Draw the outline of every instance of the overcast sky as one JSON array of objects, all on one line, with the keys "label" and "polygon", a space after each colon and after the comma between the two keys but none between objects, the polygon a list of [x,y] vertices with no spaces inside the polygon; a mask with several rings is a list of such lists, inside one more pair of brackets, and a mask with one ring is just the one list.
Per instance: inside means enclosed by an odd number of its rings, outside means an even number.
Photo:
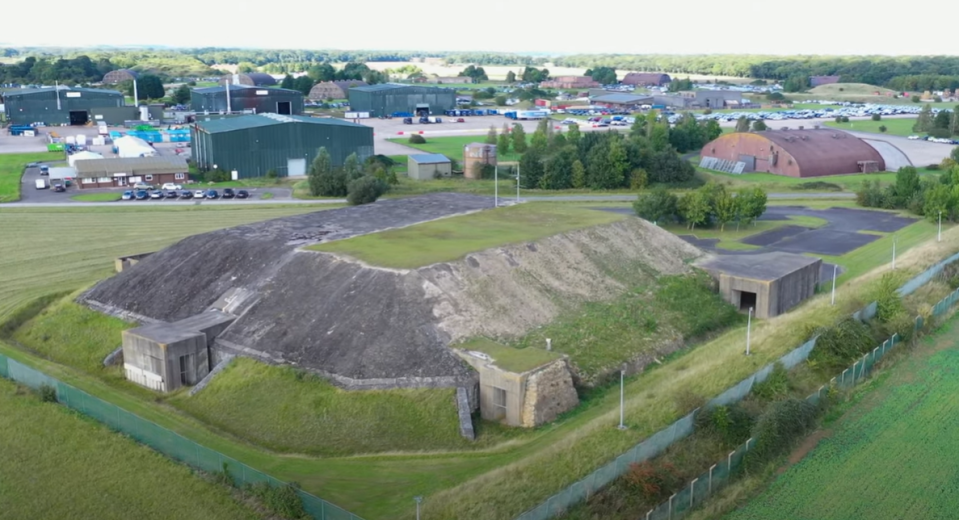
[{"label": "overcast sky", "polygon": [[6,20],[0,33],[0,44],[75,46],[104,45],[146,45],[316,49],[445,50],[480,50],[509,52],[702,54],[706,53],[765,54],[872,54],[905,55],[959,54],[951,30],[921,30],[920,25],[935,20],[954,20],[959,11],[959,3],[950,1],[925,4],[869,1],[861,0],[807,0],[803,2],[687,0],[637,0],[569,1],[490,0],[463,4],[446,0],[366,0],[355,2],[314,2],[246,0],[195,0],[171,3],[81,2],[74,0],[20,1],[3,8]]}]

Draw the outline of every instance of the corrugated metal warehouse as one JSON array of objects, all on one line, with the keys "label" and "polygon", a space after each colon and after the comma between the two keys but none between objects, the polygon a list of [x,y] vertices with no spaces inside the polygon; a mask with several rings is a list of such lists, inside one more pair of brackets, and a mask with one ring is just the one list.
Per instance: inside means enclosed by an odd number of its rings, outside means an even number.
[{"label": "corrugated metal warehouse", "polygon": [[283,115],[298,115],[304,112],[304,97],[301,92],[293,90],[277,88],[261,88],[238,85],[231,85],[228,87],[224,86],[192,89],[191,94],[191,108],[195,111],[200,113],[207,112],[216,113],[228,111],[227,87],[229,90],[229,110],[233,112],[251,111],[255,113],[277,113]]},{"label": "corrugated metal warehouse", "polygon": [[84,125],[91,119],[90,110],[95,108],[124,106],[124,97],[122,93],[110,90],[79,88],[61,86],[57,88],[24,89],[4,92],[2,100],[7,120],[14,124],[27,124],[42,122],[48,125]]},{"label": "corrugated metal warehouse", "polygon": [[886,163],[882,154],[867,142],[840,130],[825,129],[772,130],[754,133],[734,133],[723,135],[703,147],[700,156],[745,163],[744,172],[764,172],[793,177],[813,177],[843,174],[882,171],[886,170]]},{"label": "corrugated metal warehouse", "polygon": [[402,112],[420,115],[441,114],[445,111],[455,108],[456,93],[454,89],[447,88],[387,83],[349,89],[350,111],[361,112],[369,112],[372,116],[390,115],[398,112]]},{"label": "corrugated metal warehouse", "polygon": [[236,170],[238,178],[263,177],[271,170],[275,170],[279,176],[292,176],[305,175],[319,148],[324,146],[330,154],[333,164],[339,167],[350,154],[356,153],[362,162],[373,154],[373,128],[330,118],[312,118],[300,116],[285,116],[273,114],[259,114],[197,122],[191,128],[192,148],[194,161],[201,171],[217,169],[229,172]]},{"label": "corrugated metal warehouse", "polygon": [[[130,106],[123,106],[121,107],[102,107],[92,108],[89,110],[90,118],[97,123],[104,122],[111,126],[122,126],[127,121],[141,121],[141,111],[140,107]],[[163,104],[147,106],[147,111],[151,120],[163,120],[164,110]]]},{"label": "corrugated metal warehouse", "polygon": [[258,86],[272,86],[277,84],[276,78],[266,73],[251,72],[249,73],[244,73],[228,75],[221,77],[220,82],[222,84],[226,84],[231,83],[235,85]]}]

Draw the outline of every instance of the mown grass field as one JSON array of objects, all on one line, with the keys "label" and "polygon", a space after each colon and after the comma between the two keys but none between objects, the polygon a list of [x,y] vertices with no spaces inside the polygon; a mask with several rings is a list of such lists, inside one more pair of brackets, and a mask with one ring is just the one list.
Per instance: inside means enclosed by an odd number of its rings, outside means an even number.
[{"label": "mown grass field", "polygon": [[[697,168],[699,174],[704,180],[711,180],[732,187],[740,187],[748,185],[758,185],[768,192],[774,193],[791,192],[816,192],[843,191],[852,192],[858,190],[864,181],[878,181],[884,185],[895,183],[896,172],[886,172],[870,174],[852,174],[825,176],[812,178],[797,178],[765,173],[730,174],[722,172]],[[938,176],[941,172],[921,167],[917,169],[921,177],[932,176]]]},{"label": "mown grass field", "polygon": [[83,202],[107,202],[120,201],[122,193],[118,192],[111,192],[109,193],[85,193],[72,196],[71,199]]},{"label": "mown grass field", "polygon": [[887,130],[884,134],[899,136],[922,135],[926,132],[913,132],[913,126],[916,122],[916,118],[889,118],[878,121],[866,120],[857,120],[846,123],[838,123],[834,121],[829,121],[825,122],[825,126],[846,130],[875,133],[879,134],[883,133],[879,129],[880,126],[886,126]]},{"label": "mown grass field", "polygon": [[[411,144],[408,137],[389,139],[389,141],[420,150],[426,153],[435,153],[442,154],[460,163],[463,162],[464,147],[471,143],[478,142],[483,143],[486,137],[486,132],[468,136],[457,136],[435,137],[426,136],[426,144]],[[499,154],[497,158],[500,163],[507,162],[515,162],[519,161],[521,154],[516,153],[511,147],[510,153],[504,154]],[[503,122],[498,120],[498,124],[490,122],[497,128],[497,132],[501,132]],[[532,132],[527,132],[527,141],[528,143]]]},{"label": "mown grass field", "polygon": [[[938,225],[922,220],[893,233],[884,234],[880,239],[841,256],[815,255],[822,258],[825,263],[836,263],[846,270],[837,279],[837,283],[842,283],[858,277],[875,268],[888,263],[891,268],[893,240],[896,240],[897,255],[901,256],[904,252],[924,242],[936,240]],[[944,235],[946,230],[944,225]]]},{"label": "mown grass field", "polygon": [[140,519],[168,519],[225,520],[262,518],[254,510],[234,500],[230,489],[198,477],[186,466],[173,462],[162,455],[60,405],[42,402],[39,398],[5,379],[0,379],[0,478],[0,519],[77,519],[126,520],[132,517]]},{"label": "mown grass field", "polygon": [[[627,431],[618,431],[619,392],[599,392],[569,417],[493,447],[474,451],[439,451],[426,454],[381,454],[374,457],[316,457],[279,455],[219,433],[195,419],[151,398],[117,387],[77,369],[34,356],[0,342],[0,352],[210,447],[280,478],[300,482],[305,489],[371,520],[382,518],[412,519],[412,497],[425,495],[422,519],[433,520],[468,517],[483,520],[510,518],[531,507],[615,457],[686,412],[677,405],[680,394],[716,395],[801,342],[805,324],[820,325],[861,306],[862,283],[855,281],[839,292],[836,306],[829,306],[828,295],[818,296],[787,315],[753,324],[753,356],[743,357],[744,327],[735,327],[711,341],[674,356],[661,367],[627,379],[625,390]],[[50,218],[50,211],[0,210],[0,224],[0,236],[6,243],[16,243],[23,267],[0,263],[0,319],[14,307],[40,295],[81,286],[110,273],[115,255],[140,251],[157,244],[155,236],[146,242],[119,245],[103,231],[108,224],[132,220],[116,218],[126,208],[72,208],[65,217]],[[959,231],[951,229],[944,233],[943,242],[919,247],[901,256],[898,268],[913,272],[959,249]],[[66,220],[72,223],[69,231],[32,245],[30,239]],[[191,215],[195,226],[217,220],[220,208],[202,208]],[[159,218],[132,219],[136,229],[153,229]],[[261,208],[244,207],[240,214],[246,216]],[[36,265],[57,267],[37,273]],[[169,229],[163,237],[168,243],[174,240]],[[288,212],[312,210],[304,208],[285,208]],[[185,234],[196,230],[183,229],[175,232]],[[187,219],[175,221],[188,226]],[[125,240],[134,235],[128,229]]]},{"label": "mown grass field", "polygon": [[959,341],[956,337],[958,323],[954,318],[936,335],[926,339],[915,352],[870,385],[871,391],[841,419],[811,453],[780,476],[759,496],[725,518],[729,520],[763,520],[773,518],[815,518],[819,520],[841,520],[856,518],[887,520],[914,518],[945,520],[955,518],[959,504],[955,476],[956,441],[953,434],[959,427],[959,402],[954,397],[959,390],[959,380],[954,376],[959,369]]},{"label": "mown grass field", "polygon": [[0,154],[0,203],[7,202],[12,202],[20,200],[21,178],[25,165],[31,162],[50,162],[63,160],[63,153],[38,152],[38,153]]},{"label": "mown grass field", "polygon": [[615,213],[544,203],[529,203],[434,221],[308,247],[312,250],[347,254],[372,265],[397,268],[414,268],[460,258],[469,253],[507,244],[533,240],[568,231],[622,220],[625,216]]}]

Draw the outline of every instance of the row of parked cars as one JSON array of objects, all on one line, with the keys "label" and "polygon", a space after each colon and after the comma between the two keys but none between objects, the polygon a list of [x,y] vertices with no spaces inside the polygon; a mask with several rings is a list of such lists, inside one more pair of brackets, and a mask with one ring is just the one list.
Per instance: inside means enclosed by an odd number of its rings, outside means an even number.
[{"label": "row of parked cars", "polygon": [[230,188],[225,188],[220,192],[214,189],[186,190],[170,189],[166,190],[160,189],[143,189],[127,190],[121,195],[121,200],[178,199],[186,200],[193,199],[202,199],[213,200],[222,198],[225,199],[245,199],[249,198],[249,193],[245,190],[234,190]]}]

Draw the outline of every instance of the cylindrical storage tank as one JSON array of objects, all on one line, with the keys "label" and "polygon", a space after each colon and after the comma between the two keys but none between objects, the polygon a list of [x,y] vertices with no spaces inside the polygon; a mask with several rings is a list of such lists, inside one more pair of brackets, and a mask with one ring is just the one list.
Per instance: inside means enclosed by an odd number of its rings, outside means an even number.
[{"label": "cylindrical storage tank", "polygon": [[483,143],[471,143],[465,146],[463,163],[464,173],[464,177],[468,179],[477,179],[481,178],[481,173],[482,165],[487,164],[497,166],[497,158],[496,145],[491,145]]}]

